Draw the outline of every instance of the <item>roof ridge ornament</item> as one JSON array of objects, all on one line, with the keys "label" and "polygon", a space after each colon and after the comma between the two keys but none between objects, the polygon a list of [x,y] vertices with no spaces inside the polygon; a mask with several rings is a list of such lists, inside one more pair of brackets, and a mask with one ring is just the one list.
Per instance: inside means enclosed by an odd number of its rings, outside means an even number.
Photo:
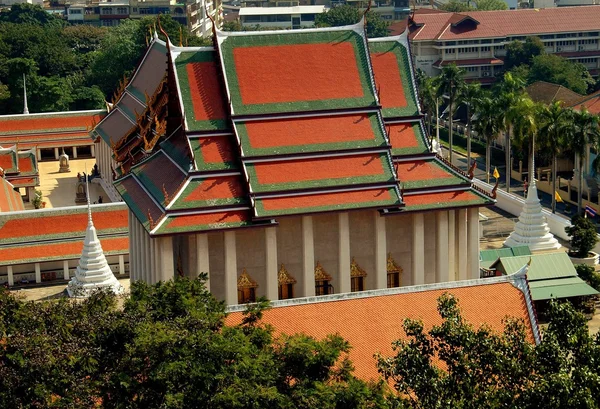
[{"label": "roof ridge ornament", "polygon": [[250,276],[245,267],[244,267],[240,276],[238,277],[237,284],[238,289],[244,289],[257,288],[258,286],[257,282]]},{"label": "roof ridge ornament", "polygon": [[24,96],[24,107],[23,114],[25,115],[29,114],[28,104],[27,99],[26,80],[25,73],[23,73],[23,78]]},{"label": "roof ridge ornament", "polygon": [[317,261],[314,273],[315,279],[315,281],[331,281],[332,277],[325,271],[320,262],[321,261]]},{"label": "roof ridge ornament", "polygon": [[368,275],[367,274],[364,269],[361,268],[356,261],[354,257],[352,257],[350,269],[350,274],[351,278],[361,277],[365,277]]},{"label": "roof ridge ornament", "polygon": [[398,273],[402,275],[403,271],[402,267],[398,266],[393,257],[392,256],[391,251],[388,255],[386,265],[386,272],[389,273]]},{"label": "roof ridge ornament", "polygon": [[286,266],[282,263],[278,272],[278,285],[296,284],[297,280],[289,273],[285,267]]}]

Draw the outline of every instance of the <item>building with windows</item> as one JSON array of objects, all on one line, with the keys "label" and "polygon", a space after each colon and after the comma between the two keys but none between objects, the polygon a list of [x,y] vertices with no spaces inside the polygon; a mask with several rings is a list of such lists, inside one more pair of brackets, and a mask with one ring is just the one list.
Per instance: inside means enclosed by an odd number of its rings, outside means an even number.
[{"label": "building with windows", "polygon": [[130,18],[134,19],[152,15],[167,14],[197,35],[205,37],[210,35],[212,28],[210,17],[214,19],[219,27],[222,22],[222,13],[221,0],[151,0],[147,1],[129,0],[88,0],[84,2],[66,5],[67,21],[74,23],[81,23],[105,26],[117,26],[121,20]]},{"label": "building with windows", "polygon": [[418,101],[407,35],[367,40],[363,21],[356,25],[318,29],[240,32],[217,32],[215,47],[176,47],[154,38],[147,54],[105,118],[91,132],[98,145],[100,168],[106,183],[112,183],[129,208],[131,278],[152,283],[172,278],[176,274],[194,277],[201,272],[208,272],[210,292],[230,305],[251,301],[261,295],[270,299],[303,297],[479,278],[479,207],[494,203],[490,195],[473,187],[471,177],[444,161],[431,148]]},{"label": "building with windows", "polygon": [[493,82],[498,74],[503,71],[503,59],[506,54],[506,45],[513,40],[524,41],[527,36],[537,36],[542,40],[548,53],[555,54],[585,65],[593,76],[597,76],[600,69],[600,8],[591,6],[538,9],[528,9],[493,11],[481,11],[458,13],[419,9],[409,20],[411,47],[416,67],[433,76],[438,74],[443,66],[450,64],[456,64],[465,70],[467,79],[479,81],[484,84]]},{"label": "building with windows", "polygon": [[239,17],[242,27],[268,27],[273,28],[296,29],[315,26],[315,16],[326,11],[325,6],[319,5],[315,6],[271,7],[242,7],[239,11]]}]

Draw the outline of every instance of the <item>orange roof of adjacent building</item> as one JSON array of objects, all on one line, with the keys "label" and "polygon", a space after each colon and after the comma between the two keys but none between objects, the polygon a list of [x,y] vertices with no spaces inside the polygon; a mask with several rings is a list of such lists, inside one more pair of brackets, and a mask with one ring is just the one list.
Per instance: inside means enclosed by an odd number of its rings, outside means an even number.
[{"label": "orange roof of adjacent building", "polygon": [[[326,296],[316,298],[302,298],[273,302],[273,308],[264,312],[262,322],[273,326],[277,334],[306,334],[320,340],[331,334],[338,334],[350,343],[351,349],[349,356],[355,367],[355,376],[367,380],[379,378],[374,355],[380,353],[386,356],[392,356],[392,341],[406,338],[402,325],[406,318],[421,320],[427,331],[442,322],[437,309],[437,299],[446,292],[457,298],[464,318],[476,328],[485,325],[498,332],[503,332],[505,317],[511,317],[523,320],[529,341],[539,343],[539,330],[524,272],[511,276],[419,286],[405,287]],[[241,324],[243,306],[233,307],[226,321],[228,325]]]},{"label": "orange roof of adjacent building", "polygon": [[571,106],[578,101],[582,100],[583,96],[561,85],[542,81],[537,81],[526,87],[526,91],[532,99],[533,101],[548,104],[557,101],[563,102],[563,106]]},{"label": "orange roof of adjacent building", "polygon": [[24,210],[24,204],[21,196],[19,192],[14,190],[14,186],[12,184],[2,177],[0,177],[0,212],[8,212],[13,211]]},{"label": "orange roof of adjacent building", "polygon": [[409,25],[411,29],[410,38],[414,41],[441,40],[457,40],[479,38],[494,38],[512,36],[527,36],[565,32],[584,31],[598,31],[598,22],[600,18],[600,9],[594,6],[578,6],[576,7],[566,7],[539,9],[500,10],[492,11],[474,11],[458,13],[425,13],[418,10],[413,16]]},{"label": "orange roof of adjacent building", "polygon": [[600,114],[600,91],[591,94],[583,97],[571,105],[575,109],[579,110],[583,107],[587,108],[588,111],[593,114]]}]

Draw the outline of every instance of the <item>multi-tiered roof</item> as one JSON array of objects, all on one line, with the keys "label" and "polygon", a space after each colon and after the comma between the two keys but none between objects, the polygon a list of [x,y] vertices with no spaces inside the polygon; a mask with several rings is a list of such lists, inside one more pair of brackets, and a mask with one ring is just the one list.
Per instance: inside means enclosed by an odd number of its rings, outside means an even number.
[{"label": "multi-tiered roof", "polygon": [[8,181],[15,187],[30,187],[39,185],[39,173],[35,149],[21,150],[20,144],[7,147],[0,147],[0,177],[4,177]]},{"label": "multi-tiered roof", "polygon": [[176,47],[155,39],[129,84],[123,87],[112,110],[92,133],[112,146],[119,167],[114,172],[116,187],[144,227],[154,235],[244,227],[276,223],[277,217],[358,209],[377,209],[385,213],[491,204],[489,197],[475,191],[466,175],[445,163],[431,151],[422,122],[406,35],[367,42],[363,22],[352,26],[288,31],[231,33],[216,32],[215,47]]}]

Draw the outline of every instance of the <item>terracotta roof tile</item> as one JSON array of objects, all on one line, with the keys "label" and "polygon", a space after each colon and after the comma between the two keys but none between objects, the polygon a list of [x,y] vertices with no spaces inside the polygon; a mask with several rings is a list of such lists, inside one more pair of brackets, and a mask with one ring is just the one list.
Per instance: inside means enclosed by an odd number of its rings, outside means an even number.
[{"label": "terracotta roof tile", "polygon": [[156,234],[162,234],[179,233],[199,231],[208,231],[218,229],[237,228],[249,226],[251,224],[249,211],[245,209],[243,210],[225,210],[211,213],[193,214],[169,215],[157,230]]},{"label": "terracotta roof tile", "polygon": [[415,188],[435,187],[459,184],[470,184],[470,182],[453,173],[449,168],[433,159],[429,160],[419,160],[403,162],[399,162],[395,164],[402,187],[408,190]]},{"label": "terracotta roof tile", "polygon": [[219,206],[239,204],[243,204],[247,202],[245,195],[245,190],[242,184],[242,180],[240,175],[233,175],[229,176],[210,176],[193,178],[174,204],[170,205],[170,210],[192,208],[196,209],[209,208],[215,206]]},{"label": "terracotta roof tile", "polygon": [[[338,334],[349,342],[352,348],[349,355],[355,367],[355,375],[365,380],[379,379],[374,354],[381,353],[385,356],[392,356],[392,341],[406,338],[401,325],[406,318],[422,320],[426,330],[442,323],[437,308],[437,300],[443,293],[447,292],[457,297],[464,318],[476,328],[485,325],[500,333],[504,328],[503,319],[508,316],[524,320],[530,342],[534,339],[525,296],[523,292],[508,282],[494,284],[476,285],[446,289],[433,289],[425,287],[421,290],[403,289],[411,292],[335,301],[317,302],[288,306],[275,307],[264,312],[262,322],[273,326],[276,333],[294,334],[303,333],[321,340],[330,334]],[[225,322],[230,326],[241,323],[242,315],[239,311],[230,314]]]},{"label": "terracotta roof tile", "polygon": [[583,98],[583,96],[560,85],[546,82],[544,81],[537,81],[526,88],[526,91],[535,102],[542,102],[546,104],[549,104],[555,101],[562,101],[565,106],[571,106]]},{"label": "terracotta roof tile", "polygon": [[405,211],[426,210],[463,207],[470,206],[482,206],[492,204],[491,199],[484,197],[472,190],[465,190],[463,191],[439,192],[434,192],[406,195],[403,196],[403,200],[406,206]]},{"label": "terracotta roof tile", "polygon": [[394,156],[402,155],[430,153],[423,129],[419,121],[415,122],[401,123],[391,124],[387,124],[386,127],[392,147],[392,152]]},{"label": "terracotta roof tile", "polygon": [[595,114],[600,114],[600,90],[594,93],[587,96],[583,97],[572,105],[573,108],[579,110],[583,107],[586,107],[589,112]]},{"label": "terracotta roof tile", "polygon": [[231,169],[236,168],[236,152],[237,148],[233,146],[232,139],[233,135],[220,135],[214,136],[195,138],[190,138],[190,144],[194,153],[197,169],[201,171]]},{"label": "terracotta roof tile", "polygon": [[0,177],[0,212],[8,212],[13,211],[24,210],[24,205],[20,193],[14,190],[14,186],[12,185],[2,177]]}]

